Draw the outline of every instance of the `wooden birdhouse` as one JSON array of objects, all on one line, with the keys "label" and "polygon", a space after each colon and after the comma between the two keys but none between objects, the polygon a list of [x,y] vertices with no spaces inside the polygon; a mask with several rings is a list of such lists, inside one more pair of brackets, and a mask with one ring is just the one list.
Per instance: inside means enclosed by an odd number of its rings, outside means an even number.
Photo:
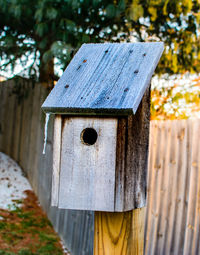
[{"label": "wooden birdhouse", "polygon": [[53,164],[52,191],[52,205],[60,208],[99,211],[121,212],[145,206],[146,198],[146,181],[148,148],[150,95],[149,90],[151,77],[163,52],[163,43],[125,43],[83,44],[68,66],[56,85],[43,104],[42,107],[45,112],[55,114]]}]

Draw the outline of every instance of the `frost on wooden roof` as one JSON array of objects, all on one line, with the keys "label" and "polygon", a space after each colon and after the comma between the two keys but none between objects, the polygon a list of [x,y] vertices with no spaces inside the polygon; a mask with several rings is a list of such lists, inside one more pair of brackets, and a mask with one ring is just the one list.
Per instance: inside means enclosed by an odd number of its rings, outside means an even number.
[{"label": "frost on wooden roof", "polygon": [[46,112],[72,114],[109,114],[113,115],[118,114],[128,114],[135,113],[146,89],[149,85],[153,73],[163,52],[163,43],[158,42],[154,43],[116,43],[94,44],[83,44],[68,66],[63,74],[41,107]]}]

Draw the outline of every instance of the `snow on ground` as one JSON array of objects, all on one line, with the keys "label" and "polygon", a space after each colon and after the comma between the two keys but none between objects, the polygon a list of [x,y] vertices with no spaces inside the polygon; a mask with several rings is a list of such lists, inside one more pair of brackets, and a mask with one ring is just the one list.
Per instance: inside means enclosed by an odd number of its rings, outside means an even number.
[{"label": "snow on ground", "polygon": [[15,203],[11,200],[20,200],[26,197],[26,196],[23,192],[26,190],[32,190],[32,189],[28,181],[24,176],[22,170],[16,162],[4,153],[0,152],[0,208],[3,209],[11,209],[14,204]]},{"label": "snow on ground", "polygon": [[[1,152],[0,153],[0,209],[5,209],[5,210],[14,208],[14,206],[15,202],[12,200],[20,200],[26,197],[26,194],[24,194],[25,189],[26,190],[32,190],[32,189],[27,179],[24,175],[22,170],[16,162],[7,155]],[[70,254],[66,247],[65,247],[63,242],[61,240],[61,244],[63,248],[64,254]],[[0,219],[1,221],[1,216]]]}]

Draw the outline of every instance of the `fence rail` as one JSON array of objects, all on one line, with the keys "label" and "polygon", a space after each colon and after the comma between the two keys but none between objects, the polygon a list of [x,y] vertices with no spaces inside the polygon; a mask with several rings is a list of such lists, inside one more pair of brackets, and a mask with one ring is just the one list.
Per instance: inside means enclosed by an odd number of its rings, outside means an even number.
[{"label": "fence rail", "polygon": [[[200,120],[194,120],[168,121],[151,121],[150,138],[149,169],[148,182],[148,201],[146,215],[146,231],[145,254],[152,255],[150,254],[166,255],[170,254],[177,255],[200,254],[200,148],[199,144],[200,132]],[[44,121],[45,117],[41,110],[41,105],[49,91],[40,84],[33,84],[29,81],[21,79],[17,81],[13,80],[0,83],[0,150],[9,155],[18,162],[27,174],[30,181],[45,211],[46,211],[56,230],[64,241],[69,250],[75,255],[87,255],[92,254],[93,246],[93,213],[86,211],[61,210],[50,206],[51,174],[52,170],[53,122],[53,116],[51,116],[49,124],[47,146],[45,155],[42,154],[43,144]]]}]

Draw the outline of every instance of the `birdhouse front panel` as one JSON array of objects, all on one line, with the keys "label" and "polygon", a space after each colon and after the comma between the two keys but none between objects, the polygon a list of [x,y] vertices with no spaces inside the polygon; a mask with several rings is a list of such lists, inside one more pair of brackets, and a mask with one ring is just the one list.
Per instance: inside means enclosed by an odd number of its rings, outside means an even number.
[{"label": "birdhouse front panel", "polygon": [[59,195],[58,204],[59,208],[79,209],[90,210],[95,210],[114,211],[115,181],[116,146],[117,124],[117,119],[113,118],[73,117],[64,117],[62,126],[60,165],[60,174]]}]

